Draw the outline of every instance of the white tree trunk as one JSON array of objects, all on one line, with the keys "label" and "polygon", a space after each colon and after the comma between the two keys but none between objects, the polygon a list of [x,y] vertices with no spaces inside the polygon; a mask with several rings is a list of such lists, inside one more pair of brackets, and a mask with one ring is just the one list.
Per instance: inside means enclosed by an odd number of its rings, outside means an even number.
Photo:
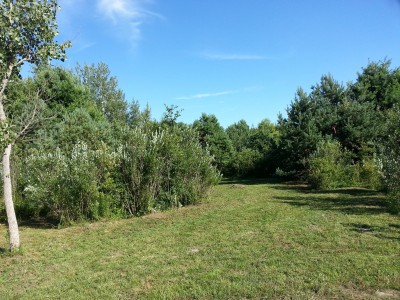
[{"label": "white tree trunk", "polygon": [[[12,188],[11,173],[10,162],[12,147],[12,143],[7,145],[0,145],[5,146],[2,163],[3,171],[3,194],[5,205],[6,211],[9,230],[10,248],[11,252],[17,250],[20,246],[19,231],[12,196]],[[6,122],[7,118],[5,113],[3,104],[5,88],[7,87],[9,80],[11,76],[14,65],[10,65],[1,83],[0,90],[0,122]]]},{"label": "white tree trunk", "polygon": [[10,159],[12,147],[10,143],[5,149],[3,156],[3,185],[4,199],[7,217],[9,230],[10,248],[11,251],[18,250],[20,244],[19,231],[12,196],[12,183],[11,178]]}]

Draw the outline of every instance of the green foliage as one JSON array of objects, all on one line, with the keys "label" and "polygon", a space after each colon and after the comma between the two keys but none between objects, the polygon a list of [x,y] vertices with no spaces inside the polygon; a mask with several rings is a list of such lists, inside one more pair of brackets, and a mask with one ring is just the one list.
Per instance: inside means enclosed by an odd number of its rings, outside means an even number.
[{"label": "green foliage", "polygon": [[238,152],[247,147],[248,146],[251,130],[249,126],[246,122],[245,120],[240,120],[240,121],[229,126],[225,130],[229,137],[235,150]]},{"label": "green foliage", "polygon": [[[19,144],[16,150],[17,182],[16,194],[18,199],[17,207],[19,216],[50,217],[65,223],[118,216],[136,215],[196,203],[207,195],[210,188],[219,181],[220,175],[212,165],[214,161],[208,152],[199,145],[197,132],[187,126],[175,124],[177,115],[173,113],[173,107],[161,123],[151,121],[149,108],[141,111],[138,104],[133,103],[129,119],[130,127],[110,122],[107,117],[97,106],[85,87],[69,72],[61,69],[38,69],[38,75],[28,83],[32,85],[39,84],[43,86],[43,94],[49,95],[54,94],[53,102],[44,102],[46,115],[55,117],[43,121],[45,125],[32,131],[30,144]],[[25,99],[27,95],[22,88],[20,93],[10,94],[10,99]],[[22,100],[21,109],[26,109],[26,103]],[[20,106],[11,106],[11,112]]]},{"label": "green foliage", "polygon": [[294,171],[301,178],[308,166],[304,163],[311,154],[317,150],[317,146],[320,141],[326,139],[333,139],[339,142],[343,149],[347,149],[352,159],[352,164],[362,170],[359,174],[354,176],[365,183],[365,179],[358,178],[365,175],[366,168],[370,169],[370,179],[376,183],[369,182],[369,184],[379,186],[379,176],[367,166],[372,160],[380,140],[386,136],[384,126],[387,112],[398,103],[400,92],[400,73],[399,69],[390,70],[390,60],[376,63],[371,63],[359,74],[356,83],[350,83],[345,87],[333,79],[331,75],[322,76],[321,81],[312,88],[309,94],[299,89],[295,99],[288,108],[286,118],[280,117],[278,122],[281,138],[277,153],[281,163],[277,166],[284,172]]},{"label": "green foliage", "polygon": [[230,140],[228,135],[223,128],[219,123],[215,115],[208,115],[203,113],[199,120],[196,120],[192,126],[198,131],[199,137],[199,141],[203,148],[207,148],[214,157],[216,166],[223,174],[227,175],[231,173],[230,167],[234,152],[232,141]]},{"label": "green foliage", "polygon": [[351,163],[348,153],[342,150],[341,145],[337,141],[323,140],[317,144],[317,150],[312,154],[308,160],[308,180],[312,187],[316,189],[332,189],[343,186],[346,186],[350,180],[348,170]]},{"label": "green foliage", "polygon": [[92,65],[77,66],[76,71],[82,84],[88,89],[93,100],[99,109],[110,122],[117,123],[124,125],[127,119],[127,105],[123,91],[118,86],[118,82],[117,77],[111,76],[111,72],[106,64],[102,63],[98,63],[97,65],[92,64]]},{"label": "green foliage", "polygon": [[385,186],[390,195],[389,204],[391,211],[395,213],[400,213],[400,108],[395,108],[388,114],[388,118],[386,130],[387,136],[382,142],[381,150],[379,155]]},{"label": "green foliage", "polygon": [[361,162],[354,163],[351,157],[351,152],[345,149],[343,149],[339,142],[334,140],[324,140],[318,143],[316,151],[311,155],[307,161],[308,167],[308,174],[307,178],[312,187],[316,189],[334,189],[340,187],[352,186],[353,187],[362,187],[374,189],[382,189],[382,179],[379,168],[377,159],[375,158],[367,159]]},{"label": "green foliage", "polygon": [[42,99],[45,99],[46,103],[54,111],[59,111],[59,114],[62,114],[63,110],[67,108],[75,108],[83,105],[90,97],[88,90],[83,85],[79,84],[79,78],[71,73],[70,71],[59,67],[53,67],[43,66],[36,71],[34,80],[36,86],[36,90],[40,91],[40,95]]},{"label": "green foliage", "polygon": [[77,141],[70,151],[58,148],[51,152],[42,150],[34,151],[22,162],[25,166],[21,170],[21,184],[24,188],[23,192],[25,204],[31,210],[33,215],[40,216],[50,216],[59,220],[63,223],[68,223],[80,220],[91,220],[109,216],[118,210],[118,197],[114,198],[111,194],[115,192],[116,186],[111,175],[115,169],[117,161],[115,153],[111,152],[105,144],[98,150],[90,149],[86,143]]},{"label": "green foliage", "polygon": [[285,118],[280,117],[278,121],[278,127],[281,133],[281,141],[279,145],[279,159],[280,163],[278,167],[283,171],[288,173],[295,172],[299,175],[303,175],[305,169],[304,160],[316,150],[318,142],[323,138],[321,133],[318,129],[318,120],[314,119],[315,104],[309,96],[301,88],[297,92],[296,97],[287,111],[288,116]]},{"label": "green foliage", "polygon": [[[131,129],[126,128],[120,146],[113,150],[103,142],[58,142],[55,149],[33,149],[29,155],[21,161],[19,187],[24,187],[22,193],[26,204],[34,216],[51,216],[68,223],[79,220],[90,220],[117,215],[137,215],[196,203],[206,195],[211,187],[219,181],[219,173],[211,166],[213,158],[198,144],[196,132],[188,128],[175,127],[156,131],[150,134],[139,128]],[[82,138],[88,133],[82,133]]]},{"label": "green foliage", "polygon": [[126,188],[126,194],[124,198],[124,206],[127,212],[132,215],[147,213],[154,210],[158,211],[170,207],[176,207],[196,203],[207,194],[210,187],[219,181],[219,173],[211,166],[212,160],[207,151],[198,144],[196,132],[190,128],[172,127],[158,130],[149,135],[140,128],[130,129],[125,133],[120,164],[121,179]]},{"label": "green foliage", "polygon": [[181,115],[182,110],[177,108],[179,107],[175,105],[173,105],[169,106],[165,105],[165,111],[161,120],[161,126],[168,127],[174,126],[177,124],[177,120]]},{"label": "green foliage", "polygon": [[53,41],[58,34],[58,25],[56,21],[56,13],[59,8],[56,0],[45,0],[25,1],[4,0],[0,2],[0,75],[4,71],[9,68],[10,64],[14,66],[26,62],[37,64],[48,61],[48,59],[59,59],[63,60],[65,57],[65,50],[70,46],[69,42],[59,44]]},{"label": "green foliage", "polygon": [[256,177],[270,175],[274,172],[276,162],[274,161],[275,153],[279,139],[280,134],[276,126],[266,119],[260,122],[256,128],[250,128],[244,120],[243,120],[228,127],[226,131],[234,146],[234,154],[231,161],[230,169],[230,175],[233,175],[237,177]]},{"label": "green foliage", "polygon": [[352,176],[351,184],[350,185],[359,187],[363,187],[376,190],[383,190],[384,187],[382,173],[380,167],[380,163],[375,154],[372,158],[365,158],[363,161],[355,163],[350,169]]},{"label": "green foliage", "polygon": [[239,177],[243,177],[255,174],[256,170],[263,164],[263,154],[255,149],[245,148],[240,151],[236,153],[232,162],[232,167],[235,176]]}]

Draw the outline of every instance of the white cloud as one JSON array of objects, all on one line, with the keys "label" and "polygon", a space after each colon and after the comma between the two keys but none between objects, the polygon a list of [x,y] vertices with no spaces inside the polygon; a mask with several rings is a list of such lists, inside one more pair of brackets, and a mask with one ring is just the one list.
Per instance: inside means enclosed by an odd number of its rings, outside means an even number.
[{"label": "white cloud", "polygon": [[194,100],[198,99],[214,97],[218,97],[235,94],[242,93],[246,93],[253,92],[264,88],[257,86],[248,86],[250,87],[245,87],[240,89],[223,91],[222,92],[206,93],[200,93],[188,96],[183,96],[175,98],[175,100]]},{"label": "white cloud", "polygon": [[140,18],[140,10],[137,1],[117,0],[99,0],[97,6],[99,11],[107,17],[113,19],[114,22],[117,22],[121,17],[125,19],[130,19],[134,20]]},{"label": "white cloud", "polygon": [[201,56],[201,57],[206,59],[213,60],[266,60],[275,59],[272,57],[265,56],[261,55],[245,54],[223,53],[214,53],[206,52],[199,55]]},{"label": "white cloud", "polygon": [[112,21],[113,25],[118,28],[118,32],[122,33],[124,37],[130,39],[133,45],[136,46],[137,42],[141,39],[142,25],[145,22],[153,18],[163,19],[163,16],[145,9],[146,4],[148,4],[151,0],[97,0],[97,9],[101,15],[107,19]]},{"label": "white cloud", "polygon": [[218,97],[237,93],[237,91],[222,91],[224,92],[206,93],[201,93],[193,95],[188,96],[184,96],[176,98],[176,100],[190,100],[206,98],[211,97]]}]

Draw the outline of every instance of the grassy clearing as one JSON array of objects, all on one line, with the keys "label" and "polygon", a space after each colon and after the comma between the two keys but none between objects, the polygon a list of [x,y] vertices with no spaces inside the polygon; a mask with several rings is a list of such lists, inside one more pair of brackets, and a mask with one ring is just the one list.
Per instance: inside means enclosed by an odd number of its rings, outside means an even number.
[{"label": "grassy clearing", "polygon": [[[134,219],[86,224],[64,229],[50,229],[30,227],[21,227],[21,234],[24,245],[22,253],[11,257],[4,255],[0,258],[0,299],[209,299],[400,299],[400,218],[385,213],[381,195],[371,191],[358,189],[345,189],[332,192],[316,193],[301,185],[271,184],[260,182],[226,182],[216,188],[208,202],[200,205]],[[6,246],[6,228],[0,225],[0,246]]]}]

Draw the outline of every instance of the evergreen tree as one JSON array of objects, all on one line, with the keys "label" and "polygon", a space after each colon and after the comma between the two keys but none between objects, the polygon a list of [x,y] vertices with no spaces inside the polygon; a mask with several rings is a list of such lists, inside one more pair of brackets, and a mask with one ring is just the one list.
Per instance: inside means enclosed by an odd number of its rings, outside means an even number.
[{"label": "evergreen tree", "polygon": [[208,148],[210,152],[215,158],[215,162],[219,170],[226,174],[230,174],[230,166],[234,152],[233,146],[231,141],[228,135],[223,128],[219,123],[217,117],[214,115],[208,115],[203,113],[199,120],[196,120],[192,126],[198,131],[199,135],[199,141],[203,148]]}]

